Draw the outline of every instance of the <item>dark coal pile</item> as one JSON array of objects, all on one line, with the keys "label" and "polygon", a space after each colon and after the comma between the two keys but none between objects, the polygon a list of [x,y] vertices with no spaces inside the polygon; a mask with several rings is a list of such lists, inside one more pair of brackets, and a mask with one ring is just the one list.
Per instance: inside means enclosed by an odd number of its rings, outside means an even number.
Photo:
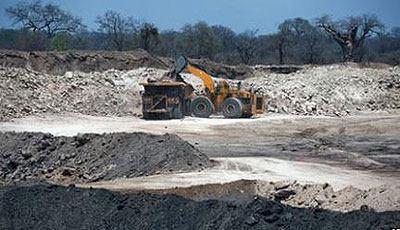
[{"label": "dark coal pile", "polygon": [[0,133],[0,184],[6,184],[16,182],[46,179],[58,182],[91,182],[100,180],[108,180],[120,177],[133,177],[163,173],[168,173],[180,171],[198,170],[204,167],[213,165],[208,158],[192,146],[175,135],[154,135],[142,133],[83,134],[72,137],[54,136],[50,134],[25,132],[21,133],[8,132]]},{"label": "dark coal pile", "polygon": [[74,186],[64,187],[52,185],[41,184],[23,187],[4,188],[0,190],[0,229],[142,229],[272,229],[391,229],[400,226],[400,211],[394,211],[377,213],[365,206],[360,210],[344,213],[330,211],[322,209],[304,208],[293,208],[268,199],[255,197],[253,200],[241,203],[213,200],[195,201],[172,195],[124,194],[119,194],[104,190],[84,189],[75,188]]}]

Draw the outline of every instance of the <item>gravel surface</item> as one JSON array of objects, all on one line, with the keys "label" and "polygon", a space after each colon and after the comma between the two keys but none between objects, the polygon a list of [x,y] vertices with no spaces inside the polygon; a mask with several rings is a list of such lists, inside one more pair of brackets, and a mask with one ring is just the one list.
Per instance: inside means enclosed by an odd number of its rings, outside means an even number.
[{"label": "gravel surface", "polygon": [[133,177],[182,171],[199,170],[212,165],[211,161],[204,155],[192,146],[175,135],[154,135],[142,133],[84,134],[72,137],[54,136],[50,134],[25,132],[21,133],[8,132],[4,133],[0,132],[0,184],[6,184],[34,180],[49,180],[62,183],[77,182],[91,182],[101,180],[108,180],[121,177]]}]

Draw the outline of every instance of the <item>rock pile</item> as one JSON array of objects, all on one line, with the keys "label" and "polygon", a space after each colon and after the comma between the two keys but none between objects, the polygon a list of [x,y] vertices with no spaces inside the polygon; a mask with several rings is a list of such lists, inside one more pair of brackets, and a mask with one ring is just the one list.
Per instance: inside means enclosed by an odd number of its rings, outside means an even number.
[{"label": "rock pile", "polygon": [[214,200],[196,201],[172,195],[120,194],[104,190],[88,189],[80,189],[73,186],[65,187],[53,185],[40,184],[31,186],[6,188],[0,189],[0,228],[5,229],[141,229],[210,229],[297,229],[390,229],[397,228],[400,224],[400,211],[382,212],[375,212],[365,209],[344,213],[312,208],[293,208],[264,198],[254,197],[251,201],[240,204],[232,202]]},{"label": "rock pile", "polygon": [[141,68],[129,71],[109,70],[101,73],[99,72],[88,73],[78,72],[68,72],[61,76],[48,75],[24,69],[0,67],[0,121],[8,120],[12,118],[22,117],[27,115],[48,112],[52,113],[71,112],[101,116],[113,116],[136,115],[141,114],[141,99],[139,91],[142,87],[137,84],[150,76],[157,76],[162,75],[164,71],[153,69]]},{"label": "rock pile", "polygon": [[386,68],[361,68],[353,64],[342,65],[336,64],[332,65],[306,68],[295,73],[285,74],[279,74],[262,71],[256,71],[255,77],[245,80],[243,85],[247,88],[251,88],[267,95],[267,111],[272,112],[307,115],[322,115],[341,116],[349,114],[355,111],[395,109],[400,108],[400,67]]},{"label": "rock pile", "polygon": [[213,165],[211,161],[204,155],[192,146],[175,135],[154,135],[142,133],[117,133],[98,135],[100,134],[85,134],[72,137],[56,136],[43,133],[16,133],[12,132],[6,133],[0,133],[0,184],[7,184],[15,182],[44,179],[59,182],[91,182],[99,180],[108,180],[121,177],[132,177],[181,171],[196,170]]},{"label": "rock pile", "polygon": [[[396,109],[400,108],[400,67],[370,68],[361,68],[357,66],[349,64],[345,65],[332,65],[315,67],[299,68],[288,74],[276,73],[268,68],[254,67],[251,72],[255,77],[242,81],[242,88],[263,93],[267,96],[267,111],[269,112],[305,115],[316,115],[345,116],[356,111]],[[149,68],[141,68],[127,71],[123,71],[111,69],[104,72],[85,73],[81,72],[68,72],[63,75],[49,75],[25,69],[0,67],[0,121],[29,115],[47,112],[53,113],[70,112],[99,116],[110,116],[141,115],[141,101],[140,92],[143,88],[138,85],[149,77],[158,79],[168,70]],[[196,89],[202,89],[203,85],[199,79],[189,74],[182,74],[188,82],[194,85]],[[238,81],[230,81],[230,84],[236,87]]]}]

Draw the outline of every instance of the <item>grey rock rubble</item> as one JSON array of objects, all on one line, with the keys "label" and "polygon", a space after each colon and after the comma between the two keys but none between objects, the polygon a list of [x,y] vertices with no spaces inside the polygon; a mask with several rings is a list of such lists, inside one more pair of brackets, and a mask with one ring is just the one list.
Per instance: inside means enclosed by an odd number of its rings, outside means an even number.
[{"label": "grey rock rubble", "polygon": [[[309,66],[288,74],[278,73],[257,66],[252,68],[253,77],[242,81],[241,86],[246,89],[265,94],[267,98],[267,112],[281,113],[301,115],[314,115],[345,116],[359,111],[378,110],[388,110],[400,108],[400,67],[362,68],[354,64],[336,64],[332,65],[313,67]],[[102,72],[67,72],[62,75],[52,75],[44,74],[27,69],[0,67],[0,121],[3,121],[34,114],[71,112],[97,116],[139,116],[141,112],[141,100],[140,93],[143,88],[138,84],[145,81],[150,77],[158,79],[167,71],[166,69],[144,68],[129,70],[116,70],[112,69]],[[195,87],[197,91],[202,89],[202,81],[189,74],[183,74],[184,78]],[[237,86],[237,80],[228,80],[232,86]]]},{"label": "grey rock rubble", "polygon": [[129,71],[109,70],[101,73],[99,72],[86,73],[80,72],[68,72],[61,76],[42,74],[31,70],[14,68],[8,68],[0,67],[0,121],[2,121],[34,114],[71,112],[99,116],[137,116],[141,114],[141,107],[140,86],[137,84],[149,76],[161,75],[163,71],[153,69],[141,68]]},{"label": "grey rock rubble", "polygon": [[286,74],[280,74],[262,71],[256,72],[256,76],[245,80],[243,84],[246,88],[250,88],[259,92],[267,95],[267,111],[270,112],[295,114],[304,115],[318,115],[341,116],[347,115],[357,111],[397,109],[400,108],[400,67],[372,68],[361,68],[354,64],[335,64],[326,66],[308,67],[294,73]]}]

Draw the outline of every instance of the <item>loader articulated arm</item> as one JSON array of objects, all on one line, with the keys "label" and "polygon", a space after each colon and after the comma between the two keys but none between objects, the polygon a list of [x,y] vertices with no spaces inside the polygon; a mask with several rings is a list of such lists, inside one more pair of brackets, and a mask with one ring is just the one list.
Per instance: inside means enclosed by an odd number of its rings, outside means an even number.
[{"label": "loader articulated arm", "polygon": [[216,93],[215,92],[215,87],[214,82],[209,74],[204,70],[200,67],[196,65],[189,62],[184,56],[180,56],[177,61],[175,68],[174,67],[175,74],[179,74],[180,73],[185,69],[192,74],[200,78],[203,82],[206,88],[208,88],[209,92],[212,94]]}]

